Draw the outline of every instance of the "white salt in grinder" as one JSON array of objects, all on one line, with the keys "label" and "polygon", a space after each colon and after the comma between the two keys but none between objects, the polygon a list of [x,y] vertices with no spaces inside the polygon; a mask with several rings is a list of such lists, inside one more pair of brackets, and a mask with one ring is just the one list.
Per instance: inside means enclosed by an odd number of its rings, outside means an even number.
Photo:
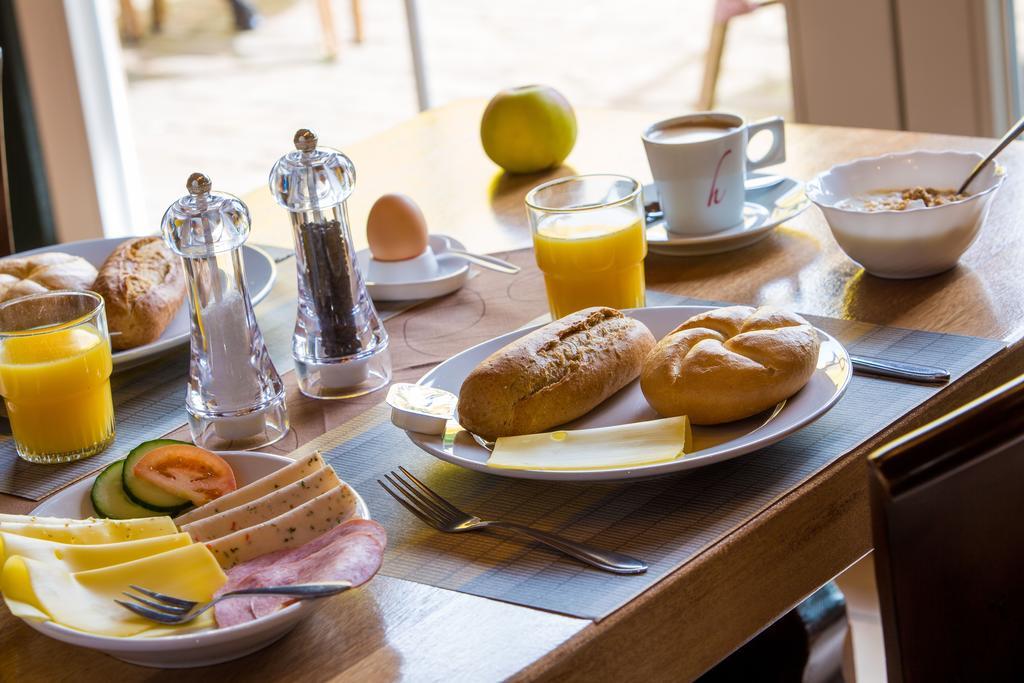
[{"label": "white salt in grinder", "polygon": [[245,203],[231,194],[211,191],[211,179],[200,173],[193,173],[187,180],[187,194],[170,205],[162,220],[163,237],[170,248],[182,258],[186,275],[191,319],[191,353],[186,405],[192,437],[196,445],[213,450],[251,449],[277,442],[288,430],[284,385],[269,355],[256,319],[245,281],[241,249],[250,232],[250,215]]},{"label": "white salt in grinder", "polygon": [[317,145],[317,136],[309,129],[300,129],[294,136],[295,149],[279,159],[270,172],[269,185],[275,200],[289,212],[294,232],[298,293],[297,319],[293,337],[293,354],[300,390],[309,397],[327,399],[356,397],[384,387],[390,381],[391,367],[387,333],[367,292],[356,262],[346,203],[354,188],[355,170],[350,159],[339,151]]}]

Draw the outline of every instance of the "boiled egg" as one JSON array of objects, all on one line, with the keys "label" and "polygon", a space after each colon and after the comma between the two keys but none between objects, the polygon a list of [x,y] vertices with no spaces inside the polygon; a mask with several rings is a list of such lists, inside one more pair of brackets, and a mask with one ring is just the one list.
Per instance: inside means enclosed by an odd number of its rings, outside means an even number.
[{"label": "boiled egg", "polygon": [[420,208],[410,197],[400,194],[386,194],[377,199],[370,211],[367,220],[367,239],[370,251],[374,259],[381,261],[401,261],[414,258],[424,253],[428,245],[428,233],[426,221]]}]

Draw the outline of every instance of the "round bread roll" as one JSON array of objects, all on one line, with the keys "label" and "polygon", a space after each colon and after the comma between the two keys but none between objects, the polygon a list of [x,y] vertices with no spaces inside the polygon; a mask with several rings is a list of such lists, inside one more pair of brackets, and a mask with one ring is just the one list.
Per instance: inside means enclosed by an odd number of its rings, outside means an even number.
[{"label": "round bread roll", "polygon": [[97,269],[83,258],[59,252],[49,252],[25,257],[13,257],[0,260],[0,302],[32,294],[55,290],[86,290],[91,288],[97,276]]},{"label": "round bread roll", "polygon": [[733,306],[713,310],[690,318],[661,340],[644,361],[640,381],[643,394],[654,409],[664,417],[687,415],[693,424],[717,424],[745,418],[766,410],[795,394],[808,382],[817,365],[819,340],[816,330],[798,315],[772,307]]}]

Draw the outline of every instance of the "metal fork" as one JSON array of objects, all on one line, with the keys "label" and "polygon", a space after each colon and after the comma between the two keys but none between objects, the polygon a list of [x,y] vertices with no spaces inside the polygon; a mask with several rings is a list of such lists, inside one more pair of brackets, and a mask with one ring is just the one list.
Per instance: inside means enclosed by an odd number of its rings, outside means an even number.
[{"label": "metal fork", "polygon": [[515,531],[590,565],[616,574],[639,574],[647,571],[647,564],[628,555],[596,548],[513,522],[499,521],[486,521],[462,511],[427,486],[407,470],[400,466],[401,473],[393,471],[384,476],[391,487],[381,480],[377,480],[385,491],[417,517],[430,526],[444,533],[458,533],[493,528]]},{"label": "metal fork", "polygon": [[128,592],[122,594],[136,602],[134,603],[114,599],[117,604],[141,616],[163,624],[181,624],[190,622],[222,600],[243,596],[272,595],[302,599],[310,599],[331,596],[348,590],[352,585],[347,582],[325,582],[316,584],[300,584],[288,586],[262,587],[232,591],[219,596],[211,601],[204,603],[186,600],[149,590],[136,585],[129,586],[132,590],[141,593],[144,597]]}]

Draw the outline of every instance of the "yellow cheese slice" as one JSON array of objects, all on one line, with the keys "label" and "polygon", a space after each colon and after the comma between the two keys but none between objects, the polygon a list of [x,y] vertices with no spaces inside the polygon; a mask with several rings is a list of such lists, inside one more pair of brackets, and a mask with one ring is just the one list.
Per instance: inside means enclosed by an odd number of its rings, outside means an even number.
[{"label": "yellow cheese slice", "polygon": [[206,542],[253,526],[284,513],[340,485],[340,481],[332,467],[328,466],[297,481],[282,487],[255,500],[215,515],[181,526],[181,530],[188,533],[196,542]]},{"label": "yellow cheese slice", "polygon": [[16,522],[0,521],[0,532],[32,537],[64,543],[79,544],[97,544],[136,540],[177,533],[177,528],[168,516],[123,520],[74,520],[62,523]]},{"label": "yellow cheese slice", "polygon": [[285,513],[253,526],[205,543],[223,567],[227,569],[237,564],[274,551],[300,546],[312,540],[354,516],[356,508],[356,498],[351,488],[343,484],[304,503]]},{"label": "yellow cheese slice", "polygon": [[[0,574],[0,589],[11,612],[20,618],[38,620],[50,620],[67,627],[99,635],[124,637],[151,634],[166,634],[168,628],[138,616],[115,603],[114,598],[123,599],[121,593],[133,584],[188,600],[207,601],[228,580],[209,551],[200,544],[193,544],[136,560],[98,569],[73,573],[59,565],[17,556],[7,559]],[[213,617],[207,612],[201,624],[190,624],[190,630],[198,626],[213,626]]]},{"label": "yellow cheese slice", "polygon": [[488,461],[490,467],[510,469],[567,471],[616,469],[641,466],[674,460],[692,451],[692,436],[688,417],[682,416],[618,426],[570,431],[564,430],[546,433],[498,438]]},{"label": "yellow cheese slice", "polygon": [[42,562],[61,565],[69,572],[74,572],[95,569],[131,561],[191,544],[191,538],[185,533],[173,534],[132,541],[87,545],[76,545],[5,533],[0,532],[0,567],[9,557],[18,556]]},{"label": "yellow cheese slice", "polygon": [[299,480],[308,475],[323,468],[325,464],[319,450],[291,463],[271,474],[199,507],[176,518],[175,521],[180,527],[253,501],[275,490]]},{"label": "yellow cheese slice", "polygon": [[31,515],[23,515],[7,513],[0,513],[0,523],[6,522],[29,523],[33,523],[49,525],[93,523],[100,520],[92,517],[83,519],[62,518]]}]

